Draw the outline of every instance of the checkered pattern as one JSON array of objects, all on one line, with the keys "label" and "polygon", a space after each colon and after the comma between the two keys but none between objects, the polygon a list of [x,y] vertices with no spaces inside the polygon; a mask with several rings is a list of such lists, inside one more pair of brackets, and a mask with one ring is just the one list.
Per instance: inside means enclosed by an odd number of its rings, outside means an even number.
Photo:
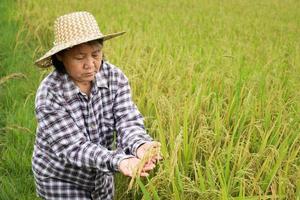
[{"label": "checkered pattern", "polygon": [[[113,199],[113,172],[118,171],[118,165],[121,160],[131,157],[136,154],[136,150],[141,144],[153,140],[146,132],[143,123],[143,118],[132,100],[128,80],[121,70],[107,62],[103,62],[101,69],[96,75],[91,92],[89,97],[80,92],[79,88],[71,80],[67,74],[63,75],[55,71],[48,75],[42,82],[37,92],[35,109],[38,122],[37,133],[34,149],[32,163],[33,170],[37,187],[37,193],[42,197],[49,199],[74,199],[78,198],[99,199]],[[114,132],[116,132],[116,148],[114,148]]]}]

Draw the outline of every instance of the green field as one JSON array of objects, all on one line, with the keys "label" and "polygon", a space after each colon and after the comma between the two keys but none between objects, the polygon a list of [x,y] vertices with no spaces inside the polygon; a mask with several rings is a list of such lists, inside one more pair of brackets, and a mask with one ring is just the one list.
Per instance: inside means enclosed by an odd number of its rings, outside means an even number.
[{"label": "green field", "polygon": [[35,0],[21,1],[1,0],[0,7],[0,199],[37,199],[31,169],[31,157],[35,135],[36,122],[34,114],[34,102],[35,94],[40,82],[51,70],[42,70],[34,66],[33,62],[53,45],[52,25],[56,17],[72,11],[86,10],[95,15],[103,33],[127,31],[125,35],[105,43],[104,52],[109,61],[122,69],[129,78],[135,102],[144,116],[147,129],[150,135],[161,142],[164,159],[148,179],[142,179],[137,182],[135,188],[126,193],[130,179],[117,174],[116,187],[116,199],[172,199],[180,200],[209,199],[300,199],[300,0],[219,0],[167,0],[81,1]]}]

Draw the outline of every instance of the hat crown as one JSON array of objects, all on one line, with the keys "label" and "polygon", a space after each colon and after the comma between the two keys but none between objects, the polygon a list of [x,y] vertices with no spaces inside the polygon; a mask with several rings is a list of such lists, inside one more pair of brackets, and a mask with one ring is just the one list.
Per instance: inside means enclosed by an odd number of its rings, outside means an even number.
[{"label": "hat crown", "polygon": [[96,36],[103,36],[95,19],[93,15],[92,15],[88,12],[76,12],[68,14],[62,16],[58,18],[57,19],[54,24],[54,45],[61,45],[83,39],[84,38]]}]

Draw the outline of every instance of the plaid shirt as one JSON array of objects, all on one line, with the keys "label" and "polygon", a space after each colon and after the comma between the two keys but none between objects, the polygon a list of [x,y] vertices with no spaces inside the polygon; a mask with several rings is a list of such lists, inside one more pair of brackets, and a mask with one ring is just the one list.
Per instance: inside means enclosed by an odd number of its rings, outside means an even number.
[{"label": "plaid shirt", "polygon": [[[107,62],[103,62],[101,69],[95,76],[90,96],[88,96],[81,92],[67,74],[62,75],[55,70],[43,80],[37,92],[35,105],[36,117],[38,121],[36,140],[34,148],[32,163],[33,170],[37,186],[37,192],[41,196],[53,189],[47,183],[47,179],[52,178],[65,181],[74,184],[80,188],[89,191],[101,190],[103,194],[102,199],[111,199],[113,195],[113,181],[112,172],[118,171],[118,164],[123,159],[131,157],[136,154],[137,148],[142,144],[153,139],[146,132],[143,123],[143,118],[132,100],[128,80],[121,70]],[[116,138],[116,147],[114,150],[114,138]],[[113,135],[116,130],[116,137]]]}]

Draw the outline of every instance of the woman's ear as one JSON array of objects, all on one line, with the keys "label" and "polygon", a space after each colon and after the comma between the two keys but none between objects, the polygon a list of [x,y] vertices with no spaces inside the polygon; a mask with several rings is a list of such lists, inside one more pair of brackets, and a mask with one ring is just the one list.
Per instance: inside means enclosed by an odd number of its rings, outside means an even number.
[{"label": "woman's ear", "polygon": [[59,53],[55,54],[55,55],[58,61],[62,62],[62,57],[61,53]]}]

